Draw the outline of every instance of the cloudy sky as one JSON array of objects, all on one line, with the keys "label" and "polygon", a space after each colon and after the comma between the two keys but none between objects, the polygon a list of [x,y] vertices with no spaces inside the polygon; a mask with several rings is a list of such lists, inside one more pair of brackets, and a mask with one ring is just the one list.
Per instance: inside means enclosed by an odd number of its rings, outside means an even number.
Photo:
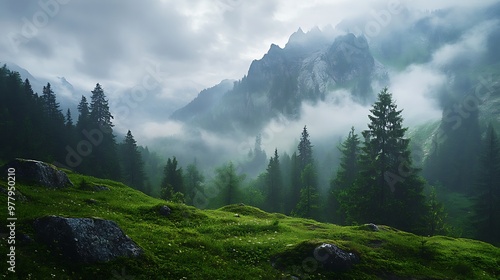
[{"label": "cloudy sky", "polygon": [[[39,77],[65,76],[74,85],[89,88],[99,81],[106,87],[130,87],[141,83],[142,77],[149,67],[159,70],[165,98],[184,98],[175,91],[184,88],[192,88],[199,90],[214,85],[223,79],[239,79],[245,74],[251,61],[262,57],[272,42],[283,47],[289,36],[300,27],[306,31],[315,26],[335,25],[342,19],[395,3],[407,6],[405,1],[379,1],[377,8],[359,3],[367,1],[302,1],[278,0],[244,1],[239,0],[143,1],[114,0],[108,1],[86,0],[47,0],[33,1],[5,0],[0,2],[0,22],[2,29],[0,40],[0,59],[17,63]],[[428,1],[418,1],[418,7],[429,9],[445,7],[448,3],[467,5],[470,1]]]},{"label": "cloudy sky", "polygon": [[[300,27],[306,31],[315,26],[335,25],[343,19],[362,14],[376,13],[394,5],[414,9],[431,10],[453,6],[478,5],[468,0],[430,0],[416,1],[392,0],[372,1],[369,7],[365,1],[339,0],[335,1],[269,0],[244,1],[240,0],[193,0],[187,1],[151,0],[147,1],[115,0],[104,1],[92,0],[42,0],[38,1],[2,0],[0,4],[0,24],[2,31],[0,38],[0,62],[13,62],[28,70],[36,77],[47,79],[63,76],[76,87],[90,91],[97,82],[101,83],[112,101],[127,89],[136,88],[135,100],[122,101],[130,109],[147,104],[156,104],[159,109],[168,113],[190,101],[201,90],[214,85],[225,79],[239,79],[246,73],[252,60],[261,58],[273,43],[284,46],[290,35]],[[140,104],[147,97],[150,103]],[[495,1],[482,0],[483,4]]]}]

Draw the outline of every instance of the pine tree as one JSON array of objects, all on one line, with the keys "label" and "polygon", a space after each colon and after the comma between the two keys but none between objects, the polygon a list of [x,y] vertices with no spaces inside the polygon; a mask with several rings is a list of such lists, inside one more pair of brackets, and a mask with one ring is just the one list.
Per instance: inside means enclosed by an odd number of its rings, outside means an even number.
[{"label": "pine tree", "polygon": [[60,106],[56,99],[56,96],[52,90],[50,83],[46,83],[48,85],[43,87],[42,96],[43,107],[45,115],[52,121],[55,122],[64,123],[64,117],[59,107],[61,107]]},{"label": "pine tree", "polygon": [[109,110],[109,106],[104,92],[100,84],[96,84],[95,88],[92,92],[90,107],[89,122],[89,130],[82,130],[83,137],[89,138],[93,141],[92,153],[84,160],[88,160],[92,171],[90,175],[118,180],[120,180],[121,174],[118,160],[117,149],[117,145],[113,131],[112,116]]},{"label": "pine tree", "polygon": [[102,131],[108,131],[111,133],[113,125],[112,122],[113,117],[110,112],[109,109],[108,101],[102,88],[98,82],[92,92],[90,107],[90,114],[89,116],[91,121],[94,125],[98,125]]},{"label": "pine tree", "polygon": [[301,175],[301,179],[302,185],[300,199],[294,211],[294,215],[302,217],[311,218],[318,218],[319,198],[317,187],[317,175],[313,164],[308,164],[303,170]]},{"label": "pine tree", "polygon": [[133,136],[129,129],[123,143],[120,146],[120,150],[121,164],[123,172],[123,182],[127,185],[146,193],[145,182],[146,180],[144,170],[144,163],[142,159],[141,155],[138,149],[136,141]]},{"label": "pine tree", "polygon": [[194,199],[197,192],[203,192],[202,186],[205,179],[202,173],[198,169],[196,161],[195,161],[187,166],[183,181],[184,182],[185,194],[186,203],[192,205],[194,204]]},{"label": "pine tree", "polygon": [[482,155],[480,159],[480,171],[477,182],[475,186],[475,195],[474,218],[473,223],[477,231],[476,238],[495,244],[500,244],[500,143],[497,135],[491,123],[488,128],[483,147]]},{"label": "pine tree", "polygon": [[66,127],[73,127],[73,120],[72,118],[70,109],[68,107],[65,117],[65,123]]},{"label": "pine tree", "polygon": [[[299,189],[298,200],[293,213],[306,217],[312,217],[313,207],[318,207],[317,202],[314,198],[317,193],[317,175],[314,163],[312,149],[312,145],[309,139],[309,134],[306,126],[304,126],[298,146],[298,155],[296,158],[297,162],[292,176],[300,176],[293,179],[299,179],[298,182],[293,183],[298,183]],[[296,195],[297,188],[294,191],[294,196]],[[298,198],[297,197],[292,197],[294,199]]]},{"label": "pine tree", "polygon": [[296,152],[294,152],[291,157],[290,164],[290,170],[289,174],[290,180],[289,178],[290,183],[287,202],[286,205],[286,214],[291,214],[294,209],[297,205],[300,199],[302,183],[301,182],[301,175],[302,171],[300,168],[300,163],[299,158]]},{"label": "pine tree", "polygon": [[43,87],[43,90],[41,98],[43,113],[45,116],[46,120],[43,127],[48,140],[46,144],[46,148],[49,153],[50,157],[48,160],[53,160],[62,161],[64,158],[64,147],[69,143],[65,143],[64,130],[64,116],[59,107],[60,106],[56,99],[56,96],[52,90],[50,83],[47,83],[47,85]]},{"label": "pine tree", "polygon": [[403,137],[407,128],[402,127],[402,111],[398,109],[386,87],[379,94],[377,100],[370,111],[369,119],[368,130],[362,132],[365,140],[360,157],[360,175],[353,186],[348,192],[350,196],[355,197],[355,203],[350,206],[348,219],[359,222],[373,222],[391,225],[407,231],[414,231],[418,229],[426,212],[425,203],[425,198],[422,193],[425,181],[417,175],[419,170],[413,167],[409,147],[409,140]]},{"label": "pine tree", "polygon": [[237,202],[237,200],[240,194],[240,186],[245,176],[237,174],[233,162],[228,163],[216,169],[216,177],[214,182],[219,194],[218,197],[219,203],[218,201],[219,206],[232,204]]},{"label": "pine tree", "polygon": [[313,162],[312,147],[311,143],[309,139],[309,134],[306,126],[304,126],[299,144],[298,145],[298,151],[299,167],[301,171],[302,172],[308,164],[312,164]]},{"label": "pine tree", "polygon": [[265,204],[265,209],[270,212],[283,212],[283,191],[282,176],[281,172],[279,156],[276,148],[273,156],[275,157],[271,157],[266,171],[266,180],[267,192]]},{"label": "pine tree", "polygon": [[77,130],[80,134],[83,129],[88,129],[89,127],[89,123],[88,125],[90,113],[89,105],[85,96],[82,96],[81,100],[77,107],[79,114],[76,127],[77,127]]},{"label": "pine tree", "polygon": [[446,227],[445,220],[447,216],[445,212],[443,204],[438,200],[435,187],[431,187],[430,193],[427,200],[427,204],[428,212],[424,219],[426,228],[424,230],[425,233],[430,236],[433,236],[437,234],[442,234],[442,235],[446,234]]},{"label": "pine tree", "polygon": [[184,191],[183,172],[182,168],[178,166],[178,162],[175,156],[172,159],[168,157],[167,163],[164,168],[164,175],[161,186],[161,191],[160,198],[167,200],[171,200],[177,197],[184,196]]},{"label": "pine tree", "polygon": [[336,223],[345,224],[346,222],[346,213],[351,203],[351,197],[348,196],[347,191],[354,183],[359,171],[359,165],[358,165],[360,150],[360,141],[358,136],[355,131],[353,126],[346,139],[339,148],[341,155],[341,159],[339,168],[334,179],[330,182],[329,203],[328,207],[332,217],[330,220]]}]

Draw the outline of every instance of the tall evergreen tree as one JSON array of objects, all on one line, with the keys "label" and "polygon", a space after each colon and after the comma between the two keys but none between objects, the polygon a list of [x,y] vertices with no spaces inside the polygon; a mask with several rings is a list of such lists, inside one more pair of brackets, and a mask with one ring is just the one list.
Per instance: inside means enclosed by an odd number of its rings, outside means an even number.
[{"label": "tall evergreen tree", "polygon": [[294,209],[297,205],[300,199],[302,183],[301,182],[301,175],[302,171],[300,168],[300,161],[298,156],[296,152],[294,152],[291,157],[290,163],[290,167],[289,178],[290,183],[287,197],[288,198],[285,205],[286,210],[286,214],[291,214]]},{"label": "tall evergreen tree", "polygon": [[313,217],[313,210],[318,207],[316,199],[318,186],[316,168],[315,169],[312,149],[312,145],[309,138],[309,134],[306,126],[304,126],[298,146],[298,156],[296,157],[297,163],[296,170],[292,171],[296,174],[291,176],[298,176],[299,180],[298,184],[300,188],[297,204],[295,205],[294,214],[306,217]]},{"label": "tall evergreen tree", "polygon": [[[443,185],[448,191],[457,192],[468,195],[472,194],[472,187],[477,179],[474,175],[478,173],[477,167],[479,158],[481,142],[481,134],[479,122],[479,111],[467,112],[466,118],[456,113],[444,116],[433,144],[431,152],[425,163],[423,170],[423,174],[428,181],[433,184],[439,183]],[[450,121],[456,118],[460,119],[460,122]],[[465,162],[469,164],[461,164]]]},{"label": "tall evergreen tree", "polygon": [[161,186],[161,193],[160,195],[162,199],[169,200],[173,199],[175,195],[181,194],[184,195],[183,171],[181,167],[178,167],[178,162],[175,156],[172,159],[168,157],[167,163],[164,168],[164,175]]},{"label": "tall evergreen tree", "polygon": [[72,118],[70,109],[68,107],[65,117],[65,123],[66,127],[73,127],[73,120]]},{"label": "tall evergreen tree", "polygon": [[491,123],[488,128],[483,147],[482,155],[480,159],[480,171],[477,182],[475,186],[475,196],[474,217],[473,224],[475,225],[477,238],[495,244],[500,244],[500,143],[497,135]]},{"label": "tall evergreen tree", "polygon": [[341,161],[335,177],[330,183],[328,210],[331,216],[329,220],[336,223],[345,224],[346,220],[346,213],[351,203],[351,197],[347,194],[347,190],[353,185],[359,171],[359,165],[358,165],[360,150],[360,141],[358,136],[355,131],[353,126],[346,139],[339,148],[341,155]]},{"label": "tall evergreen tree", "polygon": [[198,169],[196,161],[186,166],[186,171],[184,174],[184,181],[185,195],[186,203],[192,205],[194,204],[194,199],[197,192],[203,192],[202,185],[205,179],[202,173]]},{"label": "tall evergreen tree", "polygon": [[298,151],[299,167],[301,171],[302,172],[308,164],[313,164],[312,145],[309,138],[309,134],[306,126],[304,126],[299,144],[298,145]]},{"label": "tall evergreen tree", "polygon": [[56,99],[56,96],[51,87],[50,83],[43,87],[41,99],[42,104],[43,112],[45,116],[46,120],[43,127],[48,141],[46,148],[51,156],[49,160],[53,160],[62,161],[64,157],[64,147],[69,143],[65,143],[66,139],[64,135],[65,129],[64,131],[65,125],[64,116],[59,107],[60,106]]},{"label": "tall evergreen tree", "polygon": [[145,182],[146,180],[144,170],[144,163],[142,159],[141,155],[138,149],[136,141],[133,136],[129,129],[123,143],[120,145],[120,149],[121,167],[123,171],[123,182],[128,185],[145,193],[150,194],[150,190],[146,189]]},{"label": "tall evergreen tree", "polygon": [[378,94],[378,98],[370,112],[368,130],[362,132],[365,140],[360,159],[360,176],[349,192],[350,195],[356,198],[356,202],[349,210],[350,219],[359,222],[372,222],[392,225],[407,231],[416,231],[421,224],[422,218],[426,213],[425,198],[422,193],[425,182],[418,175],[418,169],[413,167],[409,146],[409,140],[403,137],[407,128],[402,127],[402,111],[398,109],[386,87]]},{"label": "tall evergreen tree", "polygon": [[56,96],[53,91],[49,82],[47,85],[43,87],[42,96],[42,101],[44,112],[49,119],[54,122],[64,123],[64,117],[60,109],[60,106],[56,99]]},{"label": "tall evergreen tree", "polygon": [[113,131],[112,116],[109,110],[109,106],[104,92],[100,84],[96,84],[95,88],[91,93],[91,102],[89,108],[90,112],[89,117],[89,130],[82,130],[82,137],[89,138],[92,143],[92,153],[88,156],[88,160],[92,169],[91,175],[118,180],[119,180],[121,176],[117,152],[117,145]]},{"label": "tall evergreen tree", "polygon": [[266,194],[265,207],[267,211],[272,212],[283,212],[283,189],[282,176],[279,157],[277,150],[275,148],[274,157],[271,157],[266,172],[267,193]]},{"label": "tall evergreen tree", "polygon": [[216,169],[216,177],[214,182],[219,194],[218,196],[219,200],[217,204],[220,206],[225,205],[236,203],[240,193],[240,185],[244,179],[244,175],[238,175],[235,168],[233,162],[228,163]]},{"label": "tall evergreen tree", "polygon": [[319,195],[317,187],[317,176],[314,165],[310,163],[304,169],[301,174],[301,182],[303,186],[301,189],[300,199],[294,211],[294,214],[301,217],[312,218],[318,219],[319,215],[318,211],[319,207]]},{"label": "tall evergreen tree", "polygon": [[438,200],[435,187],[431,187],[430,193],[427,200],[427,204],[428,210],[427,214],[424,219],[425,224],[424,233],[430,236],[433,236],[437,234],[446,234],[446,227],[445,220],[447,215],[446,215],[443,204]]},{"label": "tall evergreen tree", "polygon": [[267,157],[266,152],[262,148],[262,138],[259,133],[255,138],[254,148],[249,150],[248,157],[248,162],[242,165],[243,172],[252,176],[256,176],[265,168]]},{"label": "tall evergreen tree", "polygon": [[[77,107],[79,113],[75,128],[74,142],[76,146],[79,143],[83,143],[82,140],[88,141],[83,133],[90,130],[90,112],[89,105],[85,96],[82,95],[81,99]],[[85,156],[79,163],[75,168],[79,172],[83,174],[94,174],[92,171],[92,160]],[[93,152],[93,150],[92,146],[85,146],[80,148],[84,155]],[[91,148],[92,150],[86,150]]]},{"label": "tall evergreen tree", "polygon": [[78,131],[80,132],[84,129],[88,129],[88,125],[90,113],[89,105],[85,96],[82,95],[81,100],[78,105],[77,109],[78,109],[79,114],[76,126]]}]

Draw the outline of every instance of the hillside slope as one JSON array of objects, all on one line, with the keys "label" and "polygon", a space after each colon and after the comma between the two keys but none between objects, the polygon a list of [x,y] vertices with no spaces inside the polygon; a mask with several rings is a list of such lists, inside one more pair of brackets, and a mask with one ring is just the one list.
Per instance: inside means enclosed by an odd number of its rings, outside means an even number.
[{"label": "hillside slope", "polygon": [[[363,226],[344,227],[276,214],[267,213],[253,207],[241,205],[230,205],[217,210],[202,210],[149,197],[120,183],[67,172],[75,187],[55,190],[34,186],[17,184],[17,189],[26,199],[16,201],[16,212],[17,220],[16,274],[8,273],[6,261],[2,261],[0,268],[5,279],[291,279],[292,274],[302,279],[498,279],[500,275],[500,249],[489,244],[473,240],[452,238],[440,236],[422,237],[384,226],[377,232],[369,231]],[[67,217],[99,217],[115,221],[125,233],[144,249],[145,255],[137,259],[123,259],[104,264],[84,265],[68,261],[44,246],[21,237],[25,235],[34,237],[33,219],[48,215],[55,215]],[[327,241],[360,256],[360,262],[350,270],[341,274],[322,271],[320,267],[306,264],[307,254],[304,250]],[[91,185],[102,185],[108,187],[109,191],[94,192],[80,187],[82,180]],[[278,253],[285,257],[284,271],[275,269],[271,262]],[[167,218],[158,214],[161,205],[168,205],[173,211]],[[7,249],[6,235],[3,231],[0,252],[5,257]],[[0,188],[7,189],[6,181],[1,181]],[[6,201],[5,193],[1,192],[2,201]],[[5,211],[2,211],[2,220],[6,221]]]}]

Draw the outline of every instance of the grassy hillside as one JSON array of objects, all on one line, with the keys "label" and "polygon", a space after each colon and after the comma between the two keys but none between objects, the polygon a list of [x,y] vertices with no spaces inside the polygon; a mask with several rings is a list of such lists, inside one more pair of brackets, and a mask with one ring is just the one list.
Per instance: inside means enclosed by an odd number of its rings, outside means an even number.
[{"label": "grassy hillside", "polygon": [[[83,265],[70,262],[52,252],[46,247],[35,242],[18,242],[16,274],[7,273],[7,264],[3,260],[0,266],[1,274],[7,274],[6,279],[290,279],[291,274],[306,279],[498,279],[500,275],[500,249],[489,244],[467,239],[457,239],[440,236],[422,237],[383,226],[379,232],[372,232],[361,226],[344,227],[321,223],[311,220],[287,217],[280,214],[270,214],[249,206],[232,205],[216,210],[201,210],[152,198],[119,183],[75,174],[68,172],[70,179],[77,185],[83,180],[90,184],[97,184],[109,187],[110,191],[96,192],[82,189],[77,186],[61,190],[50,190],[35,186],[17,185],[18,190],[28,199],[23,202],[17,201],[17,237],[22,233],[34,237],[32,223],[35,218],[47,215],[58,215],[68,217],[99,217],[115,221],[130,237],[144,249],[145,255],[138,259],[124,259],[105,264]],[[323,242],[331,242],[342,248],[360,255],[361,261],[348,272],[337,274],[323,272],[312,263],[306,261],[306,251]],[[287,268],[285,272],[272,268],[271,261],[276,254],[281,254]],[[158,214],[159,206],[167,204],[173,211],[168,218]],[[0,246],[1,255],[6,257],[7,241],[2,239]],[[6,220],[5,211],[2,211],[2,221]],[[2,201],[6,201],[4,193],[0,193]],[[1,182],[0,186],[6,189],[6,182]]]}]

